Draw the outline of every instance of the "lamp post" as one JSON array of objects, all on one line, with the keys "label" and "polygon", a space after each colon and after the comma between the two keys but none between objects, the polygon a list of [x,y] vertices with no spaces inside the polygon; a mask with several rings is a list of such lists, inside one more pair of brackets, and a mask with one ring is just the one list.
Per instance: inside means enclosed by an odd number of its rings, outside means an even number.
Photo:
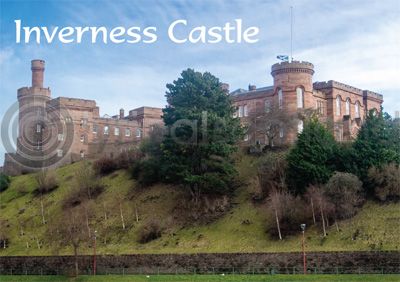
[{"label": "lamp post", "polygon": [[96,260],[96,238],[97,232],[95,229],[94,234],[94,249],[93,264],[93,275],[96,275],[96,265],[97,267]]},{"label": "lamp post", "polygon": [[307,272],[306,260],[305,243],[305,232],[306,224],[301,224],[300,226],[302,230],[302,243],[303,259],[303,271],[305,275]]}]

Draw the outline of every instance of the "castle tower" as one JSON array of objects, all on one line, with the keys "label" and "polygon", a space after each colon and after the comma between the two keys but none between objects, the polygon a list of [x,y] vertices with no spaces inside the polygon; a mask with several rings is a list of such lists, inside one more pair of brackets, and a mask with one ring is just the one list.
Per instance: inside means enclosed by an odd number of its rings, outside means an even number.
[{"label": "castle tower", "polygon": [[46,104],[51,98],[51,92],[49,88],[43,88],[44,73],[45,67],[45,62],[42,60],[31,60],[32,82],[32,87],[25,87],[18,89],[17,95],[19,104],[19,129],[17,150],[20,154],[34,157],[40,155],[43,149],[42,147],[46,136],[48,125],[46,121]]},{"label": "castle tower", "polygon": [[312,77],[314,73],[314,68],[313,64],[306,62],[293,61],[291,62],[283,62],[272,65],[271,74],[274,79],[274,93],[277,97],[277,102],[281,108],[293,113],[300,109],[315,107],[312,97],[313,88]]}]

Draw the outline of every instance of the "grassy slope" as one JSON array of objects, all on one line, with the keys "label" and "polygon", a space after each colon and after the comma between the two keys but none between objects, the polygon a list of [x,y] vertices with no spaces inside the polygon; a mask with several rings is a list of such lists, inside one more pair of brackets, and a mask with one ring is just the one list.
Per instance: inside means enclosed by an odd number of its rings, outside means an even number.
[{"label": "grassy slope", "polygon": [[[207,252],[259,252],[300,251],[300,238],[296,236],[287,238],[280,242],[272,240],[265,234],[266,220],[265,207],[252,205],[251,194],[255,186],[254,181],[255,171],[254,167],[255,159],[250,157],[244,157],[238,166],[242,179],[247,180],[247,185],[239,189],[234,199],[235,204],[231,211],[212,224],[187,228],[181,228],[171,223],[172,211],[176,202],[182,194],[179,188],[159,185],[143,190],[139,189],[126,171],[119,171],[102,179],[107,188],[105,192],[99,196],[93,204],[95,216],[91,222],[92,228],[98,230],[98,245],[99,253],[119,254],[126,253],[184,253]],[[341,231],[337,232],[335,227],[331,227],[327,238],[322,240],[320,226],[313,226],[307,230],[307,249],[317,251],[370,250],[375,246],[385,250],[399,250],[400,235],[398,227],[400,222],[400,207],[395,204],[381,205],[368,201],[354,218],[338,223]],[[7,229],[11,238],[10,248],[0,250],[0,255],[34,255],[71,254],[71,250],[50,245],[51,238],[46,238],[46,227],[41,222],[40,198],[32,196],[31,192],[36,188],[32,174],[13,178],[11,187],[0,195],[0,217],[9,221]],[[59,203],[73,183],[73,172],[80,164],[73,164],[57,170],[60,187],[44,198],[46,218],[57,217],[62,211]],[[143,245],[136,242],[138,227],[149,218],[160,218],[169,228],[160,239]],[[122,207],[127,229],[122,231],[119,207],[120,198],[122,200]],[[360,230],[356,241],[351,239],[356,230]],[[139,223],[135,219],[135,206],[139,215]],[[44,243],[39,250],[36,238]],[[23,226],[25,235],[21,236],[19,226]],[[82,252],[91,254],[91,250],[83,248]],[[245,220],[249,220],[251,224],[241,224]],[[104,210],[109,218],[104,220]],[[27,242],[30,247],[26,248]]]}]

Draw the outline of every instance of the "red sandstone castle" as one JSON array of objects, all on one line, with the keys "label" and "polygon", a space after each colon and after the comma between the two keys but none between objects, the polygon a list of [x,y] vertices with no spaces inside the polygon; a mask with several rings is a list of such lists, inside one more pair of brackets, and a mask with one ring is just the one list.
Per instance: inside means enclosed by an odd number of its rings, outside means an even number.
[{"label": "red sandstone castle", "polygon": [[[273,85],[257,89],[255,85],[249,85],[248,90],[240,89],[233,91],[231,94],[233,101],[238,110],[236,114],[241,119],[243,123],[256,122],[251,117],[251,113],[268,113],[275,107],[293,117],[299,117],[301,113],[308,109],[316,111],[322,121],[331,123],[333,132],[337,141],[348,141],[354,138],[369,110],[374,110],[379,111],[383,100],[383,95],[367,90],[363,90],[332,80],[325,82],[313,82],[312,77],[314,73],[314,68],[313,64],[306,62],[293,61],[291,62],[282,62],[273,65],[271,71],[273,78]],[[303,127],[303,119],[297,118],[297,127],[288,132],[280,131],[278,143],[292,143]],[[245,136],[245,143],[250,144],[267,144],[268,141],[265,135],[253,132]]]},{"label": "red sandstone castle", "polygon": [[[130,111],[127,116],[121,108],[119,115],[100,117],[96,101],[61,97],[52,99],[50,89],[43,86],[45,64],[44,60],[33,60],[31,64],[32,76],[32,86],[18,89],[19,115],[19,128],[16,153],[8,153],[5,157],[4,172],[13,175],[46,167],[54,167],[74,162],[85,158],[94,159],[103,156],[114,156],[135,146],[150,133],[156,124],[162,124],[162,112],[161,108],[142,107]],[[298,114],[309,108],[317,111],[321,119],[327,122],[331,121],[335,137],[338,141],[351,140],[357,132],[368,111],[372,109],[379,111],[384,97],[368,90],[363,90],[335,81],[313,83],[314,66],[307,62],[291,61],[272,65],[273,86],[258,88],[250,85],[248,90],[238,89],[230,93],[234,104],[237,108],[236,114],[245,125],[252,122],[251,113],[269,113],[273,106],[296,118],[297,126],[288,132],[281,131],[279,135],[280,143],[290,143],[294,141],[298,132],[302,130],[303,122]],[[245,137],[245,144],[267,144],[267,138],[262,134],[256,132]],[[222,84],[225,89],[228,85]]]}]

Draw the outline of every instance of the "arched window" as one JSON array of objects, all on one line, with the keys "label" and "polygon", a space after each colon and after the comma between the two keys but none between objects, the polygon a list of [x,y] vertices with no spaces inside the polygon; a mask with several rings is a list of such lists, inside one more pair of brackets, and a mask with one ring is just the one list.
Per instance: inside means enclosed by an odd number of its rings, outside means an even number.
[{"label": "arched window", "polygon": [[341,112],[341,98],[342,97],[338,96],[336,98],[336,115],[339,116],[340,116]]},{"label": "arched window", "polygon": [[278,101],[279,109],[282,109],[283,107],[283,94],[282,89],[279,89],[278,92]]},{"label": "arched window", "polygon": [[265,100],[265,104],[264,105],[266,114],[267,113],[269,113],[271,109],[270,101],[269,100]]},{"label": "arched window", "polygon": [[350,99],[346,99],[345,110],[346,115],[350,115]]},{"label": "arched window", "polygon": [[299,120],[298,123],[298,133],[302,133],[304,125],[304,124],[303,120]]},{"label": "arched window", "polygon": [[360,117],[359,111],[360,111],[359,107],[359,103],[358,100],[355,104],[355,117],[358,118]]},{"label": "arched window", "polygon": [[303,89],[299,87],[296,88],[297,100],[297,108],[304,108],[304,96]]},{"label": "arched window", "polygon": [[142,136],[142,130],[141,129],[137,129],[136,132],[136,137],[139,138]]}]

